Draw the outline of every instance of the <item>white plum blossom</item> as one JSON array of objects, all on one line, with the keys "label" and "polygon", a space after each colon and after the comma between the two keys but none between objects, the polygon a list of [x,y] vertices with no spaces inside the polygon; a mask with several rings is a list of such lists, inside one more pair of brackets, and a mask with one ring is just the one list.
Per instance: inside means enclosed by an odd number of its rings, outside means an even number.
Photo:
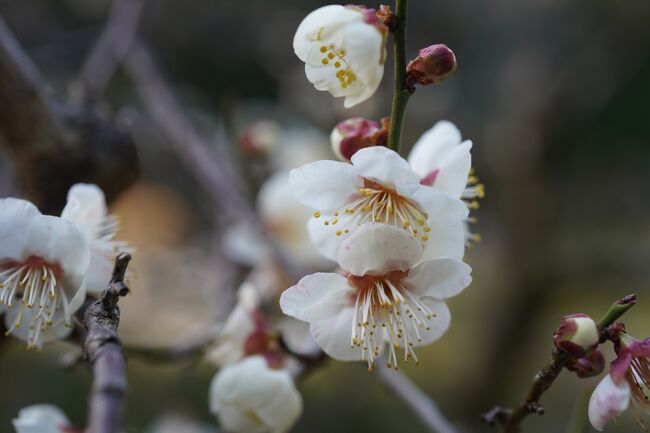
[{"label": "white plum blossom", "polygon": [[[471,154],[472,142],[468,140],[462,140],[460,131],[452,122],[442,120],[438,122],[420,137],[413,147],[408,157],[408,161],[413,170],[421,179],[420,183],[439,189],[453,197],[462,199],[470,209],[478,208],[477,198],[483,198],[485,193],[484,187],[472,173],[471,162]],[[480,235],[470,233],[467,227],[466,233],[467,241],[480,241]],[[468,218],[467,222],[473,222],[474,218]]]},{"label": "white plum blossom", "polygon": [[251,283],[244,282],[238,290],[238,301],[225,323],[223,328],[220,333],[215,346],[207,352],[206,357],[209,361],[219,367],[237,362],[245,356],[244,347],[247,339],[255,330],[254,312],[259,307],[260,301],[260,297],[256,289]]},{"label": "white plum blossom", "polygon": [[325,160],[313,162],[291,171],[290,182],[292,191],[302,203],[316,210],[308,224],[310,237],[320,252],[330,260],[337,260],[340,243],[350,236],[358,227],[368,223],[384,223],[396,226],[420,241],[425,249],[424,258],[449,257],[462,258],[465,244],[463,222],[469,211],[462,201],[452,197],[438,189],[420,183],[420,178],[403,158],[393,151],[380,145],[359,150],[353,155],[350,164],[342,162]]},{"label": "white plum blossom", "polygon": [[629,385],[626,381],[622,380],[618,383],[614,381],[611,374],[607,374],[596,387],[590,399],[588,409],[588,415],[590,422],[595,429],[599,431],[603,431],[605,425],[612,419],[619,415],[627,409],[630,403],[631,394]]},{"label": "white plum blossom", "polygon": [[284,313],[310,324],[310,330],[317,343],[329,356],[342,361],[363,360],[371,369],[386,344],[388,348],[388,365],[397,368],[397,349],[404,350],[404,360],[411,358],[417,360],[414,347],[430,344],[444,334],[450,323],[450,313],[443,299],[457,295],[471,283],[470,267],[461,261],[453,258],[440,258],[419,262],[423,252],[420,242],[404,230],[385,224],[366,224],[341,244],[338,261],[346,276],[334,273],[317,273],[305,277],[281,295],[280,305]]},{"label": "white plum blossom", "polygon": [[[292,193],[289,183],[289,172],[284,170],[275,173],[266,180],[260,189],[257,199],[257,207],[266,232],[273,241],[297,264],[312,269],[321,269],[328,266],[329,262],[322,257],[311,242],[306,226],[310,216],[310,210],[296,199]],[[231,258],[238,262],[253,266],[272,255],[272,249],[265,240],[260,237],[256,229],[245,223],[236,225],[224,235],[224,246],[227,253]]]},{"label": "white plum blossom", "polygon": [[270,368],[263,356],[250,356],[237,363],[226,366],[219,371],[211,382],[209,393],[210,409],[219,419],[224,430],[235,433],[283,433],[289,430],[299,417],[302,411],[302,398],[295,386],[293,379],[287,370]]},{"label": "white plum blossom", "polygon": [[386,52],[385,44],[387,29],[377,18],[374,9],[367,9],[361,6],[328,5],[311,12],[300,24],[294,37],[293,44],[295,53],[305,64],[305,71],[308,79],[317,90],[328,91],[335,97],[345,97],[344,106],[350,108],[370,98],[376,91],[383,75]]},{"label": "white plum blossom", "polygon": [[39,404],[26,407],[20,410],[17,418],[13,419],[12,422],[16,433],[63,433],[75,431],[71,427],[70,422],[63,412],[55,406],[47,404]]},{"label": "white plum blossom", "polygon": [[63,218],[42,215],[32,203],[22,199],[6,198],[0,200],[0,303],[5,309],[6,334],[27,341],[28,348],[41,348],[43,344],[68,335],[70,331],[71,316],[83,303],[86,293],[84,280],[90,263],[89,245],[85,237],[75,224]]},{"label": "white plum blossom", "polygon": [[62,212],[61,217],[74,222],[82,231],[88,240],[91,251],[91,256],[86,285],[87,291],[92,294],[98,294],[106,288],[111,277],[116,256],[121,252],[130,252],[131,250],[125,242],[117,241],[113,239],[119,228],[119,222],[116,216],[108,214],[104,193],[99,187],[93,184],[74,184],[68,192],[67,203]]}]

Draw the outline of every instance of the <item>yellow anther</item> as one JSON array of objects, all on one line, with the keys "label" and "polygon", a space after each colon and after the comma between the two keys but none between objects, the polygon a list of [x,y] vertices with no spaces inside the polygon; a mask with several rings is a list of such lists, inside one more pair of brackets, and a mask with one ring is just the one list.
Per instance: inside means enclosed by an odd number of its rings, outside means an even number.
[{"label": "yellow anther", "polygon": [[330,59],[333,59],[334,58],[334,54],[330,52],[328,55],[329,60]]},{"label": "yellow anther", "polygon": [[321,213],[317,211],[313,213],[314,218],[319,218],[321,215]]},{"label": "yellow anther", "polygon": [[322,62],[323,65],[327,65],[329,62],[330,61],[326,58],[324,58],[323,57]]},{"label": "yellow anther", "polygon": [[429,240],[428,236],[424,235],[423,235],[420,237],[422,241],[427,241]]},{"label": "yellow anther", "polygon": [[338,68],[341,66],[341,63],[338,61],[336,61],[334,65],[337,69]]},{"label": "yellow anther", "polygon": [[321,46],[320,51],[321,53],[325,53],[327,51],[327,47],[323,46]]},{"label": "yellow anther", "polygon": [[336,231],[336,235],[339,236],[341,236],[343,232],[341,230],[337,230],[339,231]]},{"label": "yellow anther", "polygon": [[430,227],[426,226],[423,229],[423,230],[425,233],[429,233],[431,231]]}]

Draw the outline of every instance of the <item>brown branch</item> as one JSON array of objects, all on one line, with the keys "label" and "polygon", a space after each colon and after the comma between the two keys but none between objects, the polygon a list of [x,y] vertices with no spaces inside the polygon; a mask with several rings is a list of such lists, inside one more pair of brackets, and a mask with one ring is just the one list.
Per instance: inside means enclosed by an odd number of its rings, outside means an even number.
[{"label": "brown branch", "polygon": [[107,289],[102,293],[100,298],[87,308],[84,315],[84,324],[87,331],[83,347],[85,360],[92,365],[93,375],[92,391],[90,397],[89,422],[88,433],[118,433],[121,429],[124,396],[127,385],[126,364],[121,342],[117,331],[120,315],[118,300],[120,296],[124,296],[129,292],[124,280],[128,264],[132,256],[126,253],[121,253],[116,259],[113,275]]},{"label": "brown branch", "polygon": [[[552,385],[570,358],[565,352],[554,349],[549,363],[536,374],[526,397],[516,409],[504,408],[498,406],[493,408],[482,417],[485,422],[494,425],[500,425],[505,433],[519,432],[521,422],[529,415],[533,413],[543,415],[544,409],[540,402],[541,397]],[[601,331],[601,342],[604,342],[606,338],[603,334],[609,326],[636,304],[636,295],[628,295],[615,302],[600,320],[597,325]]]},{"label": "brown branch", "polygon": [[111,11],[101,34],[85,61],[80,74],[80,79],[88,92],[94,96],[101,94],[130,48],[135,37],[144,6],[145,0],[115,0],[112,5]]},{"label": "brown branch", "polygon": [[20,45],[6,24],[0,18],[0,105],[3,109],[0,119],[0,145],[10,160],[19,186],[27,197],[33,201],[46,213],[58,213],[64,205],[69,187],[76,182],[96,182],[104,191],[110,201],[137,177],[138,169],[136,150],[131,136],[108,118],[101,116],[94,106],[80,105],[54,99],[45,89],[47,85],[46,81]]}]

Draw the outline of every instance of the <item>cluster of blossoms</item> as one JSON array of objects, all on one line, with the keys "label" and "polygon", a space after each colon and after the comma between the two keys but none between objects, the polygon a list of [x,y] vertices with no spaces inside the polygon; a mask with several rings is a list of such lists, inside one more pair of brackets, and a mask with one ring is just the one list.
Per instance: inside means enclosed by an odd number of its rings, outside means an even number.
[{"label": "cluster of blossoms", "polygon": [[105,289],[110,279],[114,259],[118,252],[128,248],[124,243],[113,240],[119,225],[115,217],[108,215],[103,192],[95,185],[77,184],[70,189],[66,205],[60,217],[42,215],[30,201],[13,198],[0,199],[0,311],[4,313],[6,333],[27,342],[28,348],[40,349],[43,344],[67,336],[71,329],[71,316],[82,306],[87,294],[96,295]]},{"label": "cluster of blossoms", "polygon": [[646,413],[650,413],[650,338],[643,340],[636,339],[627,334],[623,324],[617,323],[600,330],[595,321],[585,314],[576,314],[564,317],[554,337],[556,347],[570,356],[567,368],[581,377],[590,377],[600,375],[605,370],[605,358],[598,346],[602,342],[608,340],[613,341],[616,358],[611,362],[609,371],[596,387],[589,401],[588,416],[591,424],[597,431],[602,431],[608,422],[630,408],[635,419],[640,426],[644,425],[634,406],[633,399]]}]

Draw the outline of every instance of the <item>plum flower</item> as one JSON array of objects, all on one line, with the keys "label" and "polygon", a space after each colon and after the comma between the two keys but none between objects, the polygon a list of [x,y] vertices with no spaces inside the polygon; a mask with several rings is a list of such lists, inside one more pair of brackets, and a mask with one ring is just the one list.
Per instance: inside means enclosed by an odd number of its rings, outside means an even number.
[{"label": "plum flower", "polygon": [[396,152],[380,146],[359,149],[351,158],[351,164],[327,160],[312,162],[290,172],[291,190],[302,203],[316,210],[308,224],[310,237],[320,252],[329,259],[337,260],[340,243],[351,235],[358,227],[368,223],[384,223],[396,226],[420,241],[425,249],[424,257],[462,257],[464,252],[464,232],[462,221],[466,218],[468,211],[462,201],[454,198],[437,189],[420,183],[420,178]]},{"label": "plum flower", "polygon": [[[448,121],[439,121],[429,130],[423,134],[413,147],[408,157],[408,161],[412,169],[421,179],[422,184],[437,188],[453,197],[462,199],[470,209],[477,209],[479,205],[477,199],[483,198],[485,194],[484,186],[472,172],[470,151],[473,143],[469,140],[462,141],[460,132],[454,124]],[[467,227],[466,234],[467,242],[480,240],[480,235],[472,234]],[[475,218],[468,218],[467,222],[475,222]]]},{"label": "plum flower", "polygon": [[302,412],[302,399],[288,371],[284,369],[273,369],[268,366],[266,360],[260,356],[250,356],[237,363],[226,366],[219,371],[211,382],[209,393],[210,410],[219,417],[222,426],[224,430],[236,433],[283,433],[290,429]]},{"label": "plum flower", "polygon": [[26,407],[20,410],[17,418],[13,419],[12,422],[16,433],[70,433],[77,432],[63,412],[58,408],[52,405],[46,404],[39,404]]},{"label": "plum flower", "polygon": [[344,276],[333,273],[317,273],[305,277],[281,294],[280,305],[284,313],[310,324],[310,330],[317,343],[329,356],[342,361],[363,360],[372,368],[384,347],[388,343],[388,365],[397,368],[397,349],[404,349],[404,361],[410,358],[417,359],[413,348],[431,343],[444,334],[450,324],[450,313],[443,299],[456,295],[471,283],[470,267],[459,260],[451,258],[441,258],[419,262],[423,252],[421,244],[406,231],[386,224],[366,224],[342,243],[338,263],[348,275]]},{"label": "plum flower", "polygon": [[247,339],[255,330],[254,312],[258,309],[260,301],[259,296],[255,287],[245,281],[238,290],[238,301],[226,321],[215,346],[206,354],[207,359],[219,367],[237,362],[245,355],[244,347]]},{"label": "plum flower", "polygon": [[43,343],[64,337],[70,332],[71,316],[82,304],[86,293],[84,280],[90,261],[89,247],[85,237],[75,224],[62,218],[42,215],[32,203],[21,199],[8,198],[0,200],[0,303],[5,309],[6,334],[27,341],[28,348],[41,348]]},{"label": "plum flower", "polygon": [[311,12],[300,24],[294,37],[293,44],[295,53],[305,64],[305,71],[308,79],[317,90],[328,91],[335,97],[345,97],[344,106],[350,108],[370,98],[376,91],[383,75],[385,58],[387,29],[377,18],[374,10],[359,6],[328,5]]},{"label": "plum flower", "polygon": [[93,184],[77,184],[72,186],[68,193],[67,203],[62,212],[62,217],[75,223],[82,231],[90,244],[91,256],[86,285],[87,291],[92,294],[98,294],[105,289],[111,277],[115,258],[120,251],[127,251],[131,250],[125,242],[117,241],[113,239],[119,228],[119,221],[116,216],[108,214],[104,193],[99,187]]},{"label": "plum flower", "polygon": [[618,357],[611,363],[610,372],[597,386],[590,399],[588,413],[591,424],[597,430],[602,431],[606,423],[623,412],[630,406],[633,410],[633,414],[638,423],[642,423],[631,402],[631,398],[648,413],[650,413],[650,338],[641,341],[633,338],[625,333],[621,333],[615,341],[615,351]]}]

